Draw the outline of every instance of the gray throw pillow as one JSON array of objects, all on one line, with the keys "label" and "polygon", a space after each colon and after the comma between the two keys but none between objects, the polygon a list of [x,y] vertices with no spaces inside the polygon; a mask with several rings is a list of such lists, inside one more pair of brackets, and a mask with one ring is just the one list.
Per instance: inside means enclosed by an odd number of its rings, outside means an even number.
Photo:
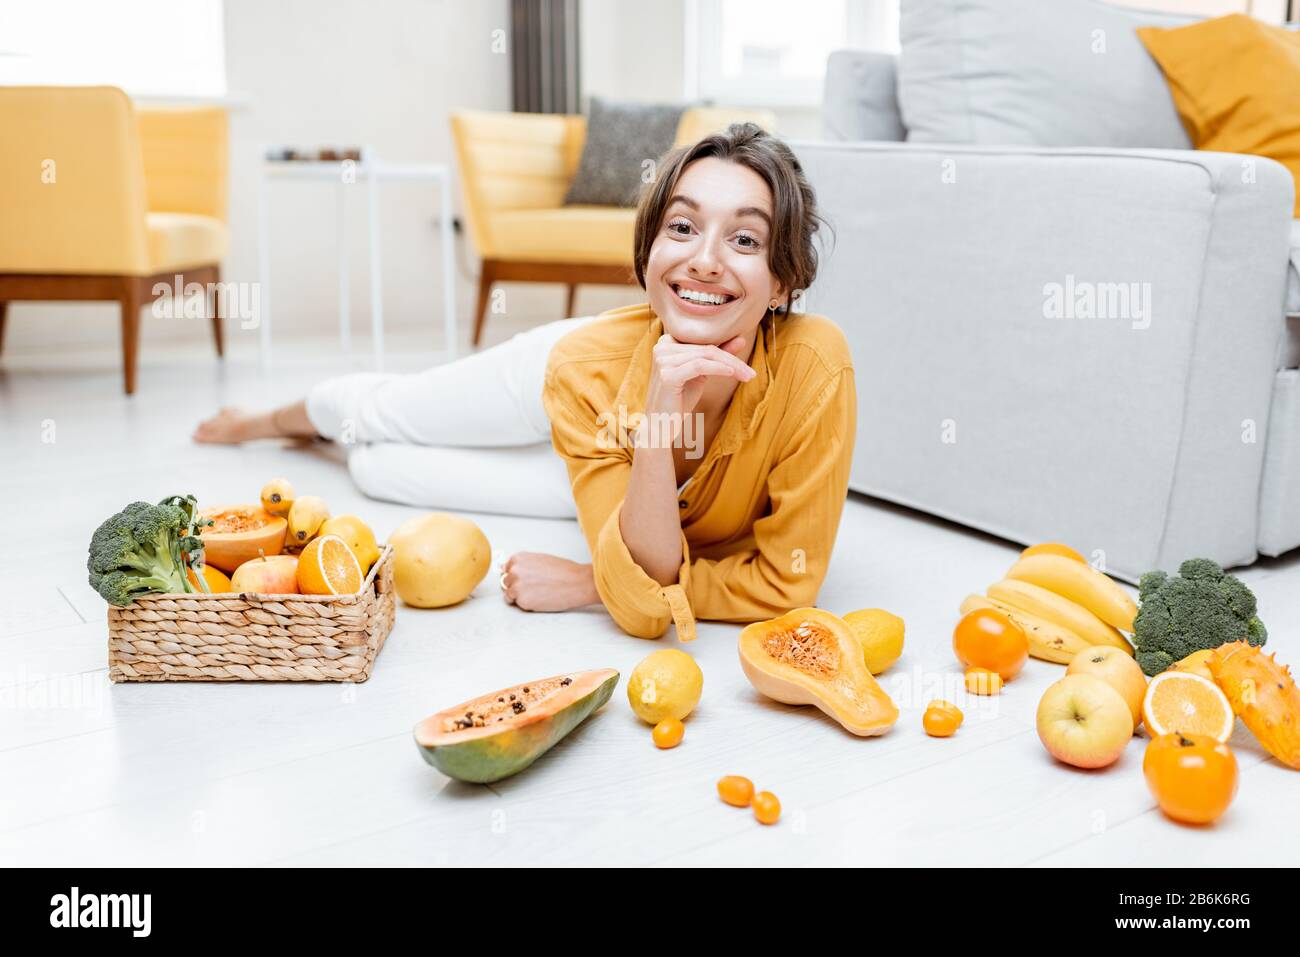
[{"label": "gray throw pillow", "polygon": [[656,161],[672,147],[684,106],[614,102],[594,97],[590,101],[586,138],[578,171],[565,199],[565,205],[600,205],[626,207],[634,205],[641,186],[645,160]]},{"label": "gray throw pillow", "polygon": [[902,0],[900,20],[899,101],[909,141],[994,145],[1075,146],[1189,149],[1191,145],[1174,106],[1163,74],[1135,33],[1137,26],[1180,26],[1200,19],[1121,8],[1092,0]]}]

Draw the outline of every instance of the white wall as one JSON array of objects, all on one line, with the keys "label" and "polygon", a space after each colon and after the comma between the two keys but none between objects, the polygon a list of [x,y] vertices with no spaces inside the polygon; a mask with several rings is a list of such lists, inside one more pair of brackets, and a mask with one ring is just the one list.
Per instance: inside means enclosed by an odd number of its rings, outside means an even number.
[{"label": "white wall", "polygon": [[648,3],[637,0],[581,0],[580,43],[580,66],[584,96],[594,95],[609,99],[648,102],[674,102],[683,99],[685,14],[685,0],[654,0]]},{"label": "white wall", "polygon": [[[580,60],[584,96],[594,95],[610,99],[649,102],[677,102],[685,99],[685,26],[687,6],[685,0],[585,0],[581,5]],[[794,139],[820,136],[820,111],[811,109],[776,109],[778,132]]]}]

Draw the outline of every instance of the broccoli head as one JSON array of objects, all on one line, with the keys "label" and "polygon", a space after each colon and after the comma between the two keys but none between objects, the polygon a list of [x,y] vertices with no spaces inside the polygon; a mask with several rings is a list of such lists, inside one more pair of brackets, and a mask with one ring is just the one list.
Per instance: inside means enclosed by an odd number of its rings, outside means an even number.
[{"label": "broccoli head", "polygon": [[1135,620],[1133,637],[1137,661],[1147,675],[1155,675],[1186,656],[1200,650],[1216,648],[1223,643],[1243,640],[1252,645],[1263,645],[1267,637],[1266,628],[1256,615],[1256,596],[1240,581],[1211,560],[1198,558],[1184,561],[1180,566],[1178,575],[1172,577],[1161,571],[1147,572],[1139,580],[1139,610]]},{"label": "broccoli head", "polygon": [[193,496],[176,496],[154,505],[144,502],[134,502],[102,523],[92,536],[87,561],[90,585],[109,602],[116,605],[129,605],[137,596],[150,593],[183,593],[197,591],[186,574],[186,567],[201,560],[202,544],[196,533],[201,523],[195,516]]}]

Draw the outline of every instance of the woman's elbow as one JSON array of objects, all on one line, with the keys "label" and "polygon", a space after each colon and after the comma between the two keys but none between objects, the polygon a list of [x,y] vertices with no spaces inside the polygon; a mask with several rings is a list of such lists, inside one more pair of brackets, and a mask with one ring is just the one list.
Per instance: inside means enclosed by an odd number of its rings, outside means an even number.
[{"label": "woman's elbow", "polygon": [[806,574],[797,578],[775,582],[773,591],[777,597],[777,601],[784,611],[815,606],[823,580],[823,575]]},{"label": "woman's elbow", "polygon": [[630,636],[645,639],[657,639],[664,635],[672,621],[671,615],[666,615],[661,618],[634,614],[622,614],[611,611],[611,615],[622,630]]}]

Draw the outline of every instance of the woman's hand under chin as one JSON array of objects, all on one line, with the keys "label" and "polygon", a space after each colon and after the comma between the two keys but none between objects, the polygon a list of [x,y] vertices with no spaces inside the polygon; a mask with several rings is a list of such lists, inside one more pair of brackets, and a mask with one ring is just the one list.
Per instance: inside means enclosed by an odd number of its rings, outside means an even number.
[{"label": "woman's hand under chin", "polygon": [[601,603],[595,584],[592,565],[575,562],[552,554],[529,552],[520,552],[513,555],[503,564],[500,579],[505,600],[526,611],[537,612],[559,612]]},{"label": "woman's hand under chin", "polygon": [[753,378],[755,371],[737,355],[750,347],[747,340],[737,335],[718,345],[704,345],[681,343],[665,332],[653,348],[650,380],[647,388],[646,413],[667,413],[674,416],[689,414],[698,405],[709,377],[724,377],[743,382]]}]

